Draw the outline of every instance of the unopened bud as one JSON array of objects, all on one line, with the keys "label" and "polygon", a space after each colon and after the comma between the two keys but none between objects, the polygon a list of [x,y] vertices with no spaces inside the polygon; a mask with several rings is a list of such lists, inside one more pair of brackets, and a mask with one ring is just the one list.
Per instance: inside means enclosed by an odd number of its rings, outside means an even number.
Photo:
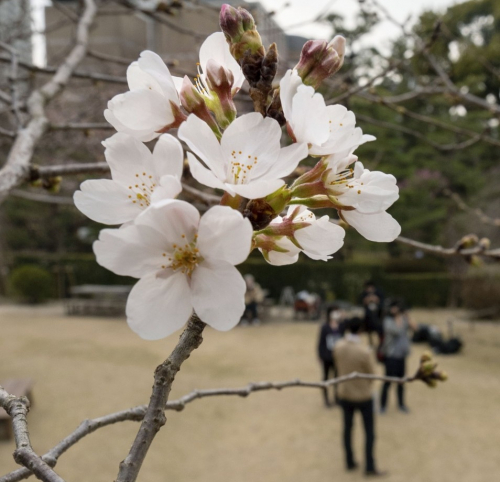
[{"label": "unopened bud", "polygon": [[464,249],[471,248],[475,246],[476,246],[479,241],[478,236],[474,234],[470,234],[461,238],[461,239],[458,243],[457,249]]},{"label": "unopened bud", "polygon": [[420,361],[421,359],[421,363],[422,363],[433,360],[432,359],[432,355],[428,352],[424,352],[421,356]]},{"label": "unopened bud", "polygon": [[264,57],[264,50],[261,38],[255,27],[255,22],[251,14],[246,10],[240,7],[235,8],[225,3],[221,8],[220,15],[220,26],[230,46],[230,51],[234,58],[238,61],[243,58],[245,52],[250,51],[250,54],[255,54],[259,52]]},{"label": "unopened bud", "polygon": [[214,94],[208,102],[210,108],[214,113],[219,124],[224,128],[228,126],[236,117],[237,112],[236,107],[233,101],[232,92],[234,81],[233,73],[211,58],[207,63],[206,70],[206,77],[207,85],[211,93]]},{"label": "unopened bud", "polygon": [[481,238],[478,243],[481,248],[485,250],[489,249],[491,245],[491,243],[490,239],[486,238]]},{"label": "unopened bud", "polygon": [[198,91],[187,76],[185,76],[181,87],[180,96],[181,104],[186,111],[195,115],[207,123],[219,139],[221,134],[216,122],[211,115],[206,104],[203,96]]},{"label": "unopened bud", "polygon": [[[337,72],[341,67],[343,63],[345,48],[345,38],[337,36],[329,43],[322,40],[309,40],[303,46],[299,62],[295,68],[305,84],[314,87],[315,89],[319,87],[323,80]],[[335,47],[336,46],[340,51],[340,53]]]}]

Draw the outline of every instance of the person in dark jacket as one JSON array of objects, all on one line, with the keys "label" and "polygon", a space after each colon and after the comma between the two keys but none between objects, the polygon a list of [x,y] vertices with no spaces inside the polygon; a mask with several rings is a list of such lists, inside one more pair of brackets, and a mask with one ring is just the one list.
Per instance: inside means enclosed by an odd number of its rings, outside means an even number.
[{"label": "person in dark jacket", "polygon": [[363,290],[360,296],[359,300],[365,311],[364,322],[364,330],[368,335],[370,345],[374,347],[375,343],[373,339],[373,333],[377,333],[380,342],[382,335],[382,324],[381,320],[384,298],[384,296],[381,290],[377,288],[373,281],[367,281],[364,285]]},{"label": "person in dark jacket", "polygon": [[[338,305],[334,305],[328,312],[328,319],[321,327],[318,343],[318,354],[323,370],[323,381],[336,376],[336,370],[333,356],[333,352],[335,344],[342,336],[340,326],[344,319],[344,313]],[[330,402],[328,391],[325,387],[323,391],[325,405],[328,407],[335,405],[337,401],[337,387],[335,384],[334,389],[334,399]]]}]

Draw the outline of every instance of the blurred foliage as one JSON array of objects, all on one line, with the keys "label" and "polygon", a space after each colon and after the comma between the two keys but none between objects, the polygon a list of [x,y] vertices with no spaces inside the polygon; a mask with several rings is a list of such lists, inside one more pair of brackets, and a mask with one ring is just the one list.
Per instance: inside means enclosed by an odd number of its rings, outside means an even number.
[{"label": "blurred foliage", "polygon": [[22,301],[35,304],[45,301],[54,296],[54,281],[50,272],[39,265],[27,264],[14,268],[10,274],[8,282],[9,290],[12,295]]}]

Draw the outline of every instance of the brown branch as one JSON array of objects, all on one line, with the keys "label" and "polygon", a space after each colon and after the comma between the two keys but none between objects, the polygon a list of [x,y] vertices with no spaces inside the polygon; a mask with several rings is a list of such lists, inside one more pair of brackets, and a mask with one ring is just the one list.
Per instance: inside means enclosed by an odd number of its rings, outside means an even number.
[{"label": "brown branch", "polygon": [[[75,78],[87,79],[94,81],[100,81],[110,83],[126,84],[127,82],[125,77],[114,76],[106,74],[94,73],[95,72],[77,71],[75,70],[71,76]],[[23,68],[35,73],[47,74],[51,75],[57,73],[60,67],[46,66],[48,67],[40,67],[25,61],[19,60],[18,65]],[[0,55],[0,62],[10,62],[10,56]]]},{"label": "brown branch", "polygon": [[443,192],[452,199],[457,205],[461,209],[472,213],[476,215],[481,222],[487,225],[498,227],[500,227],[500,218],[493,218],[485,214],[481,209],[477,208],[473,208],[466,204],[461,197],[457,194],[448,189]]},{"label": "brown branch", "polygon": [[500,141],[494,138],[478,132],[458,127],[428,116],[423,115],[412,111],[402,106],[392,104],[385,101],[384,97],[376,95],[372,95],[365,93],[359,93],[358,96],[368,101],[382,105],[404,116],[429,124],[433,125],[457,134],[465,135],[475,140],[483,140],[493,145],[500,147]]},{"label": "brown branch", "polygon": [[89,30],[95,17],[97,9],[93,0],[85,0],[85,8],[77,26],[76,44],[64,61],[58,68],[54,76],[39,89],[32,92],[27,101],[28,112],[31,118],[26,127],[19,131],[7,158],[6,163],[0,171],[0,202],[4,200],[10,190],[25,179],[29,170],[33,154],[37,144],[49,127],[49,122],[46,116],[44,107],[52,99],[61,92],[71,77],[76,67],[85,57],[89,40]]},{"label": "brown branch", "polygon": [[193,313],[177,345],[167,360],[157,367],[155,372],[153,390],[143,421],[127,457],[120,464],[116,482],[135,482],[150,446],[156,434],[166,422],[164,411],[174,379],[182,364],[202,342],[202,333],[206,325]]},{"label": "brown branch", "polygon": [[492,104],[481,98],[469,93],[462,92],[452,81],[435,57],[426,50],[423,50],[423,54],[427,59],[432,67],[442,80],[448,91],[452,93],[455,96],[467,102],[478,106],[495,114],[500,114],[500,106],[496,104]]},{"label": "brown branch", "polygon": [[63,124],[50,124],[50,130],[83,130],[85,131],[90,130],[114,130],[115,128],[111,125],[107,123],[65,123]]},{"label": "brown branch", "polygon": [[474,144],[481,140],[481,134],[478,135],[460,143],[450,144],[440,144],[433,141],[423,134],[413,129],[407,128],[398,124],[382,121],[363,115],[357,114],[357,119],[361,120],[380,127],[384,127],[391,130],[399,131],[412,136],[422,141],[427,143],[439,151],[446,151],[461,150]]},{"label": "brown branch", "polygon": [[[406,377],[402,378],[381,376],[354,372],[348,375],[320,382],[306,382],[299,379],[281,382],[263,382],[251,383],[241,388],[229,388],[194,390],[180,398],[166,403],[165,410],[183,411],[189,403],[204,398],[219,396],[233,396],[246,397],[253,393],[271,390],[279,391],[289,388],[317,388],[322,389],[356,379],[366,379],[397,383],[409,383],[415,381],[416,377]],[[143,421],[148,406],[142,405],[97,418],[83,421],[78,428],[41,457],[50,465],[54,467],[61,455],[86,436],[101,428],[124,421]],[[0,482],[18,482],[30,476],[30,471],[24,468],[13,471],[0,478]]]},{"label": "brown branch", "polygon": [[413,240],[405,237],[400,236],[394,240],[406,245],[442,256],[449,257],[455,256],[468,257],[476,255],[494,258],[495,259],[500,259],[500,248],[492,249],[487,249],[485,246],[478,243],[476,246],[469,248],[461,248],[459,243],[456,247],[449,248],[445,248],[439,245],[432,245]]},{"label": "brown branch", "polygon": [[54,472],[48,464],[34,452],[30,441],[27,423],[27,415],[30,405],[29,400],[25,397],[17,397],[8,393],[0,385],[0,406],[4,408],[7,413],[11,417],[16,446],[14,454],[14,459],[18,464],[23,465],[39,479],[45,482],[64,482],[64,479]]},{"label": "brown branch", "polygon": [[13,189],[10,193],[10,195],[19,198],[31,201],[51,204],[68,205],[74,205],[73,197],[67,197],[49,194],[40,193],[36,192],[25,191],[18,189]]}]

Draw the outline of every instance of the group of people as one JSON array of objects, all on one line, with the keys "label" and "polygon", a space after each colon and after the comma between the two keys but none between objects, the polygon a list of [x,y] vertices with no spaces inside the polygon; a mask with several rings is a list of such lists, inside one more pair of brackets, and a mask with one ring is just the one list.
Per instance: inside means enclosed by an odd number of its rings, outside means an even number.
[{"label": "group of people", "polygon": [[[400,378],[405,376],[405,363],[410,351],[410,332],[414,327],[402,302],[395,300],[385,305],[383,295],[372,282],[366,282],[360,300],[365,312],[364,319],[357,317],[348,318],[347,313],[336,304],[328,310],[326,322],[321,327],[318,345],[318,353],[322,366],[324,380],[342,376],[355,372],[367,374],[376,374],[376,358],[385,365],[385,375]],[[329,407],[340,405],[343,413],[343,441],[347,470],[355,470],[358,466],[353,454],[351,438],[355,411],[361,412],[365,433],[365,472],[367,476],[380,476],[386,474],[377,469],[373,456],[375,439],[374,418],[375,406],[374,402],[373,381],[369,379],[355,379],[333,386],[333,398],[330,398],[329,390],[325,388],[323,392],[325,405]],[[380,414],[386,413],[390,382],[385,382],[382,387],[379,400]],[[404,396],[404,384],[397,384],[398,407],[401,412],[409,413]],[[363,343],[360,335],[363,331],[368,333],[369,345]]]}]

